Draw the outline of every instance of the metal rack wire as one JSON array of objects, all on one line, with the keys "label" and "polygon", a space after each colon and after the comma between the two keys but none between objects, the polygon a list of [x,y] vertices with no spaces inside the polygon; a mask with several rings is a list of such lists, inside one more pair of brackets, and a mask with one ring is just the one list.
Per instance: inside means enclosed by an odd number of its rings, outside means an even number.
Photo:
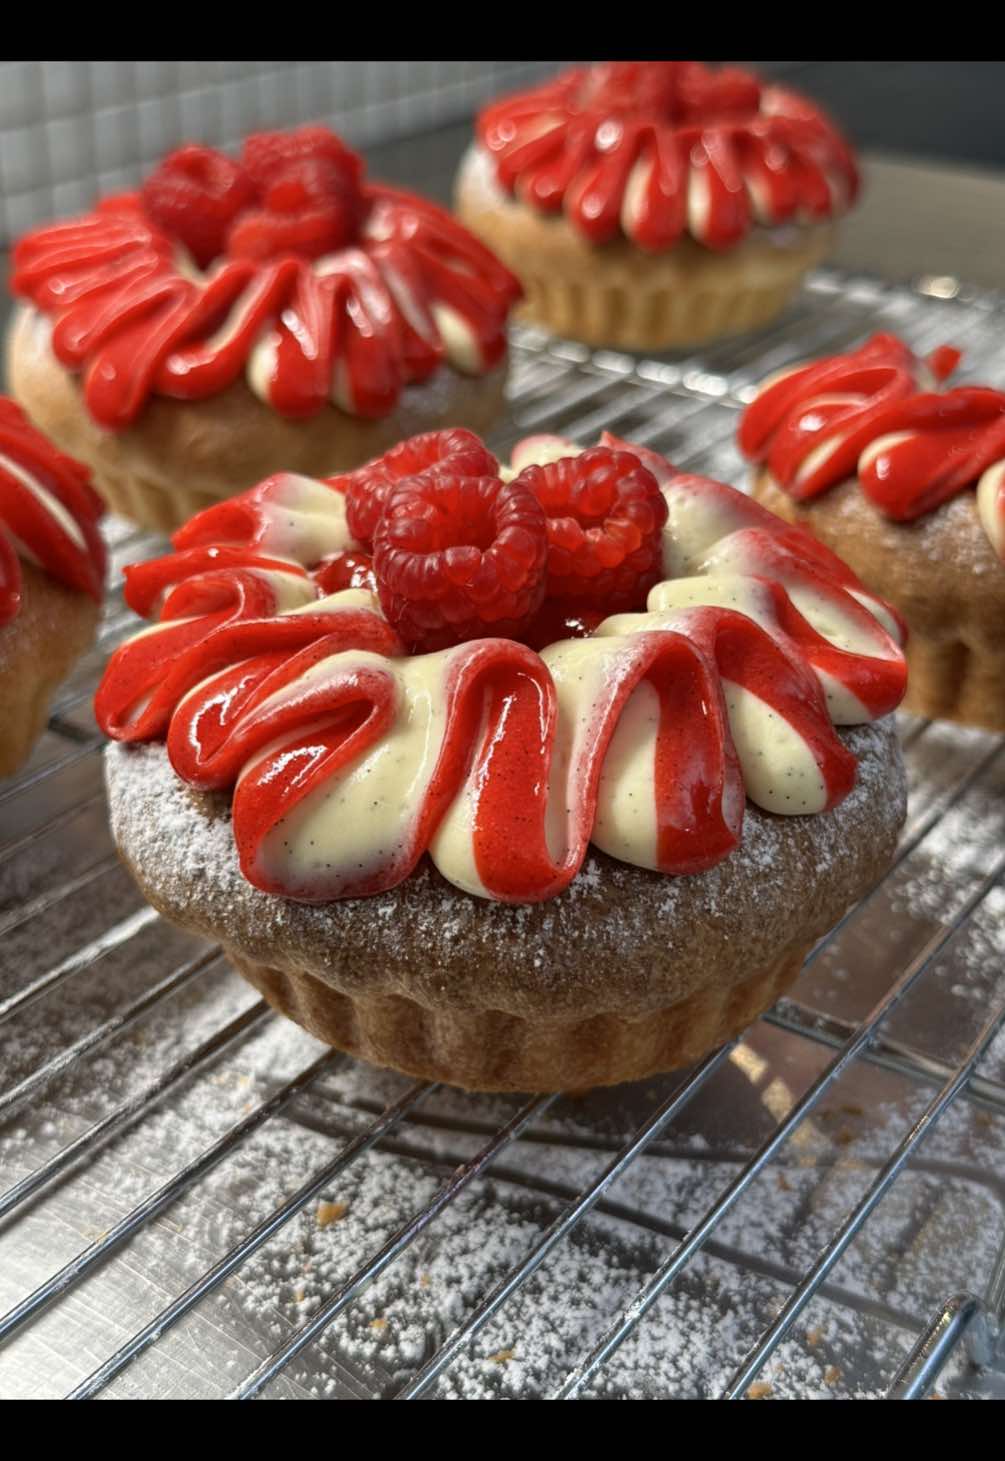
[{"label": "metal rack wire", "polygon": [[[401,1398],[458,1393],[452,1380],[573,1246],[586,1290],[615,1230],[641,1218],[643,1198],[616,1200],[627,1181],[670,1159],[645,1222],[648,1259],[639,1281],[606,1309],[602,1303],[521,1386],[514,1367],[522,1342],[481,1357],[465,1383],[492,1394],[820,1394],[805,1359],[820,1340],[796,1325],[810,1304],[835,1316],[859,1315],[864,1328],[845,1344],[849,1392],[919,1398],[941,1384],[960,1394],[1002,1393],[1005,1304],[1005,1041],[995,1041],[1005,1017],[1005,741],[901,718],[913,794],[907,827],[888,877],[814,950],[798,988],[749,1032],[690,1071],[587,1102],[462,1097],[357,1066],[303,1036],[293,1052],[267,1043],[284,1023],[228,973],[218,951],[161,924],[118,868],[104,821],[100,750],[89,701],[106,652],[130,629],[118,582],[108,600],[99,644],[63,689],[32,764],[0,790],[0,1395],[376,1394]],[[968,374],[994,378],[1005,307],[1000,299],[939,278],[901,287],[820,271],[783,321],[754,340],[722,344],[687,359],[639,360],[516,331],[510,419],[496,446],[541,429],[591,441],[601,429],[663,450],[679,465],[737,482],[735,419],[758,377],[804,355],[845,346],[874,328],[897,328],[921,349],[947,338],[965,347]],[[476,1264],[419,1321],[423,1342],[389,1368],[339,1337],[366,1292],[435,1246],[438,1226],[476,1197],[486,1234],[505,1223],[516,1190],[534,1199],[534,1222],[503,1262]],[[922,1146],[938,1128],[947,1147],[936,1164],[960,1222],[979,1189],[982,1244],[928,1245],[931,1273],[911,1286],[842,1280],[843,1265],[896,1185],[924,1167]],[[307,1305],[274,1266],[323,1226],[310,1209],[374,1162],[401,1194],[377,1229],[348,1244]],[[711,1312],[721,1296],[709,1264],[725,1265],[743,1294],[770,1279],[772,1298],[725,1335],[717,1366],[660,1369],[679,1324],[672,1307],[648,1352],[639,1346],[655,1313],[690,1284],[688,1302]],[[787,1192],[801,1170],[811,1183],[790,1221],[794,1258],[781,1264],[725,1235],[737,1211],[763,1215],[767,1181]],[[319,1134],[321,1159],[285,1164],[284,1183],[244,1210],[248,1178],[226,1175],[280,1127]],[[186,1227],[172,1216],[205,1191],[214,1173],[218,1242],[171,1256]],[[839,1112],[858,1112],[867,1158],[849,1162],[839,1134],[822,1157],[807,1150]],[[928,1231],[930,1194],[916,1200],[875,1263],[887,1266]],[[158,551],[158,541],[113,524],[113,566]],[[573,1151],[601,1153],[600,1169],[553,1176]],[[747,1127],[728,1130],[722,1158],[705,1157],[712,1135],[749,1107]],[[859,1186],[822,1211],[820,1191],[855,1171]],[[696,1188],[680,1143],[705,1163]],[[242,1107],[219,1097],[233,1086],[252,1093]],[[797,1356],[788,1383],[777,1367],[782,1353]]]}]

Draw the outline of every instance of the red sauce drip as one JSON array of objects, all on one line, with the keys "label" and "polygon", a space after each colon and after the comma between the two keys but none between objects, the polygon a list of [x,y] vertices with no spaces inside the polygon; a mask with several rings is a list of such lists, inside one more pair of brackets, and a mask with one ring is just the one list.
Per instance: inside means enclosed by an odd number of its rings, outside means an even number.
[{"label": "red sauce drip", "polygon": [[[19,610],[21,591],[20,549],[56,579],[100,602],[107,554],[98,527],[104,504],[90,486],[90,473],[83,465],[57,451],[31,423],[18,405],[8,398],[0,397],[0,626],[12,619]],[[77,533],[69,532],[59,509],[72,521]],[[36,492],[20,475],[20,470],[42,490]]]},{"label": "red sauce drip", "polygon": [[[987,468],[1005,457],[1005,392],[979,387],[960,387],[942,392],[918,388],[922,364],[902,341],[890,334],[877,334],[858,350],[807,365],[769,385],[745,410],[738,437],[741,450],[752,460],[765,463],[776,480],[796,500],[810,500],[839,483],[857,477],[864,492],[886,516],[898,521],[911,521],[931,511],[975,483]],[[944,345],[927,358],[928,369],[939,382],[957,365],[960,352]],[[864,462],[859,460],[872,442],[903,433],[903,439],[888,443]]]}]

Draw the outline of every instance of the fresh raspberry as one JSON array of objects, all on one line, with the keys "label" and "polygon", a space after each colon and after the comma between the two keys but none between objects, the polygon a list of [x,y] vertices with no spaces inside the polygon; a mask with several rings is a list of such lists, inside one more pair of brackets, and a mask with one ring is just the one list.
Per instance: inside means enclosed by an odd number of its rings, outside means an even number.
[{"label": "fresh raspberry", "polygon": [[648,591],[662,576],[661,535],[668,509],[654,477],[632,453],[597,446],[577,455],[542,466],[527,466],[515,480],[535,495],[547,518],[548,550],[547,598],[568,601],[580,607],[602,608],[606,613],[643,609]]},{"label": "fresh raspberry", "polygon": [[312,259],[334,251],[343,245],[348,227],[345,212],[338,203],[308,208],[300,212],[273,212],[259,209],[246,211],[233,223],[227,238],[227,252],[232,257],[264,261],[286,253]]},{"label": "fresh raspberry", "polygon": [[248,138],[241,155],[246,171],[258,191],[261,206],[236,220],[226,240],[230,256],[265,260],[287,252],[312,259],[347,246],[357,235],[366,207],[362,193],[363,163],[327,128],[314,126],[288,132],[264,133]]},{"label": "fresh raspberry", "polygon": [[371,547],[388,496],[403,474],[396,476],[380,459],[348,474],[331,480],[345,490],[347,524],[354,540]]},{"label": "fresh raspberry", "polygon": [[339,172],[332,164],[320,159],[303,159],[298,162],[290,163],[276,171],[260,191],[262,206],[268,211],[282,213],[296,213],[312,206],[322,205],[338,195],[343,186]]},{"label": "fresh raspberry", "polygon": [[697,62],[685,69],[680,79],[680,100],[685,120],[706,121],[713,116],[743,116],[758,112],[761,99],[761,87],[756,77],[738,68],[724,68],[718,71],[711,71]]},{"label": "fresh raspberry", "polygon": [[348,528],[357,542],[371,545],[389,492],[400,481],[437,465],[463,476],[495,476],[499,465],[474,433],[463,428],[445,430],[419,434],[398,444],[381,457],[351,472],[329,479],[330,484],[345,492]]},{"label": "fresh raspberry", "polygon": [[366,208],[362,195],[333,164],[323,159],[304,159],[287,165],[275,173],[263,190],[262,201],[266,211],[285,214],[301,213],[316,208],[329,210],[341,219],[341,237],[337,246],[348,245],[356,236]]},{"label": "fresh raspberry", "polygon": [[264,193],[277,174],[284,172],[290,165],[308,161],[326,161],[352,191],[358,191],[363,181],[363,163],[359,155],[353,152],[330,130],[322,126],[312,125],[293,130],[252,135],[245,141],[242,152],[242,164],[259,190]]},{"label": "fresh raspberry", "polygon": [[542,602],[545,586],[547,542],[544,517],[532,494],[515,481],[506,485],[496,476],[467,476],[445,467],[434,467],[397,483],[388,497],[376,534],[374,561],[380,603],[387,618],[412,652],[429,652],[484,636],[519,638],[525,632]]},{"label": "fresh raspberry", "polygon": [[142,185],[143,204],[150,219],[172,237],[182,241],[200,267],[205,268],[223,251],[228,232],[235,218],[255,201],[255,185],[244,169],[225,155],[209,148],[187,145],[169,154]]},{"label": "fresh raspberry", "polygon": [[592,108],[665,118],[683,123],[707,121],[714,116],[728,117],[747,116],[760,110],[761,87],[756,77],[738,68],[725,68],[715,71],[698,62],[648,61],[620,61],[596,65],[589,70],[585,90],[585,99]]},{"label": "fresh raspberry", "polygon": [[599,64],[591,68],[588,80],[588,96],[592,107],[669,117],[673,114],[680,63],[663,61],[620,61]]},{"label": "fresh raspberry", "polygon": [[324,559],[311,575],[321,592],[326,595],[349,589],[366,589],[376,594],[377,588],[372,559],[369,555],[360,553],[337,552]]}]

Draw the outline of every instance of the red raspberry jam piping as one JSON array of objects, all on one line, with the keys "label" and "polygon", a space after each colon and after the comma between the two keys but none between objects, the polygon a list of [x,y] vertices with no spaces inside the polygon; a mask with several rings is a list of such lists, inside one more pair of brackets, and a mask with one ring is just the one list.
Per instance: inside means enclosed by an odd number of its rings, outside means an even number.
[{"label": "red raspberry jam piping", "polygon": [[625,62],[575,69],[524,93],[502,99],[485,108],[478,119],[478,138],[491,160],[497,182],[507,192],[543,213],[562,213],[590,243],[601,244],[622,233],[642,248],[656,253],[672,247],[687,232],[704,246],[722,251],[739,243],[754,227],[820,221],[846,210],[857,196],[858,178],[852,151],[831,122],[809,100],[782,86],[762,86],[753,75],[736,69],[715,71],[698,62]]},{"label": "red raspberry jam piping", "polygon": [[60,582],[100,602],[106,562],[105,550],[98,526],[104,508],[91,486],[88,468],[57,451],[30,422],[16,402],[0,396],[0,627],[15,617],[20,605],[22,576],[19,555],[40,566]]},{"label": "red raspberry jam piping", "polygon": [[62,365],[80,373],[86,407],[99,426],[119,431],[135,420],[153,394],[184,400],[201,400],[225,390],[244,374],[252,390],[278,413],[293,418],[311,417],[332,403],[355,416],[379,417],[392,411],[406,386],[423,381],[446,362],[462,373],[483,374],[498,365],[505,355],[507,314],[521,292],[518,282],[480,243],[443,210],[404,191],[365,184],[360,191],[365,215],[351,243],[312,260],[290,254],[272,259],[219,258],[205,274],[180,262],[177,245],[144,213],[138,193],[112,198],[81,219],[36,229],[15,246],[12,288],[51,321],[51,347]]},{"label": "red raspberry jam piping", "polygon": [[[552,643],[540,654],[510,639],[479,637],[437,652],[409,656],[372,593],[354,588],[324,597],[324,576],[335,553],[356,554],[339,488],[286,474],[197,517],[174,537],[175,553],[128,570],[127,599],[155,624],[113,654],[95,702],[99,724],[124,742],[164,738],[176,772],[192,787],[233,791],[233,824],[243,875],[258,888],[309,902],[368,895],[396,885],[427,852],[446,878],[477,896],[526,903],[558,895],[579,871],[590,842],[618,858],[677,875],[715,866],[740,840],[745,796],[778,813],[818,812],[838,804],[854,783],[855,762],[832,728],[887,713],[904,693],[905,668],[895,619],[832,554],[727,486],[678,473],[655,453],[607,438],[606,449],[633,452],[659,482],[667,508],[662,581],[650,592],[646,612],[609,616],[586,636]],[[529,464],[523,445],[514,451],[514,467]],[[652,755],[637,755],[640,736],[647,739]],[[625,818],[626,797],[641,814]]]},{"label": "red raspberry jam piping", "polygon": [[996,553],[1005,560],[1005,392],[979,387],[933,390],[957,365],[960,353],[944,345],[922,362],[896,336],[878,333],[857,351],[795,369],[765,384],[743,414],[739,434],[740,449],[752,460],[765,463],[774,478],[794,499],[807,502],[838,483],[857,477],[863,491],[889,519],[907,522],[927,514],[968,488],[977,487],[978,514]]}]

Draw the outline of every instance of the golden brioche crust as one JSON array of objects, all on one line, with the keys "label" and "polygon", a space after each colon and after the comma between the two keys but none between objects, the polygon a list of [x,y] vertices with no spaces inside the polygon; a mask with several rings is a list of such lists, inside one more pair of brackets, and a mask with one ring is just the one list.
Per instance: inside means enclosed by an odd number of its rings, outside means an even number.
[{"label": "golden brioche crust", "polygon": [[0,776],[10,776],[28,757],[45,724],[52,695],[75,661],[93,643],[101,609],[89,596],[67,587],[28,561],[21,560],[22,585],[21,602],[17,615],[0,629]]},{"label": "golden brioche crust", "polygon": [[407,388],[389,416],[374,420],[352,416],[332,405],[308,420],[292,421],[258,400],[242,378],[221,393],[198,401],[180,401],[154,395],[136,422],[124,431],[110,432],[97,425],[86,408],[78,378],[57,360],[51,349],[49,320],[37,310],[21,305],[8,334],[7,365],[11,391],[41,429],[64,451],[90,466],[96,487],[112,509],[153,530],[170,532],[196,512],[249,487],[279,470],[319,477],[354,468],[411,435],[441,426],[465,426],[484,434],[504,407],[505,365],[479,377],[466,377],[443,365],[427,383]]},{"label": "golden brioche crust", "polygon": [[623,237],[599,246],[589,244],[561,215],[545,215],[505,195],[486,173],[485,161],[474,147],[463,160],[456,184],[455,211],[463,223],[487,244],[520,279],[527,295],[515,316],[593,346],[642,351],[692,347],[716,338],[760,328],[781,312],[807,272],[830,251],[835,227],[830,223],[793,227],[784,246],[761,230],[726,252],[712,252],[685,235],[671,250],[651,255]]},{"label": "golden brioche crust", "polygon": [[347,996],[317,977],[256,964],[228,948],[230,962],[273,1006],[320,1040],[375,1065],[393,1068],[411,1076],[483,1091],[576,1091],[638,1079],[693,1063],[747,1027],[797,980],[810,946],[797,947],[733,987],[714,982],[675,1003],[634,1018],[612,1011],[565,1021],[520,1018],[497,1010],[432,1009],[402,995]]},{"label": "golden brioche crust", "polygon": [[563,894],[544,903],[513,906],[474,898],[448,884],[427,860],[399,886],[375,897],[311,906],[259,892],[239,872],[226,797],[192,792],[175,776],[162,746],[111,746],[105,756],[112,829],[120,854],[150,902],[172,921],[221,942],[235,964],[277,1007],[329,1043],[409,1073],[485,1090],[559,1090],[624,1081],[691,1062],[750,1022],[796,977],[806,950],[884,874],[906,811],[904,773],[892,721],[842,734],[859,761],[858,785],[838,808],[823,816],[782,818],[748,807],[740,849],[709,872],[676,879],[629,866],[592,849],[580,874]]},{"label": "golden brioche crust", "polygon": [[975,492],[964,492],[914,522],[900,523],[887,518],[867,497],[856,478],[837,486],[806,503],[795,502],[763,466],[753,474],[753,496],[779,516],[810,530],[849,565],[867,586],[893,604],[908,624],[908,686],[903,708],[924,717],[947,720],[1005,731],[1005,570],[980,522]]}]

